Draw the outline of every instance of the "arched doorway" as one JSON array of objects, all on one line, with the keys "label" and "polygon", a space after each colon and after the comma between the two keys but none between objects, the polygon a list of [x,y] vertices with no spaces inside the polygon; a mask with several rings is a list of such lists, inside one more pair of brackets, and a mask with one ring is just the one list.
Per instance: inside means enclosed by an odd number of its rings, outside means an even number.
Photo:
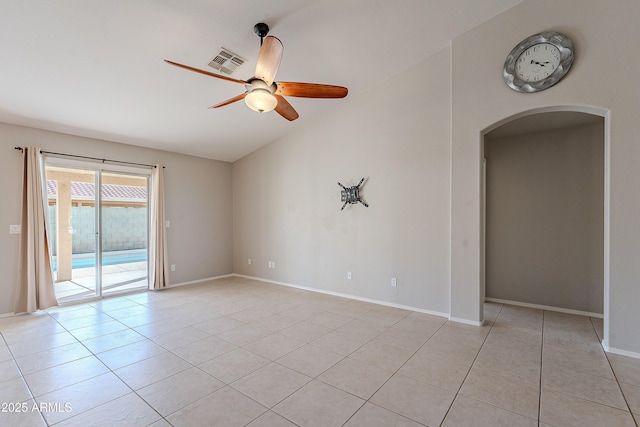
[{"label": "arched doorway", "polygon": [[[496,123],[482,132],[483,161],[482,212],[481,295],[485,298],[530,306],[604,317],[605,343],[608,327],[608,261],[609,161],[608,116],[606,111],[582,107],[561,107],[535,110],[518,114]],[[488,155],[490,166],[484,161]]]}]

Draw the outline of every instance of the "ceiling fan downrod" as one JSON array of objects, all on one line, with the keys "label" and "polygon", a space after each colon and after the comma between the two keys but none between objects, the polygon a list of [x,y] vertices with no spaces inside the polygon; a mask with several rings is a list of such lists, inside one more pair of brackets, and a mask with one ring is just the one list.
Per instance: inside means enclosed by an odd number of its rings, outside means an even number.
[{"label": "ceiling fan downrod", "polygon": [[267,24],[263,23],[259,23],[254,26],[254,33],[258,35],[260,38],[260,42],[262,47],[264,37],[266,37],[269,31],[269,28]]}]

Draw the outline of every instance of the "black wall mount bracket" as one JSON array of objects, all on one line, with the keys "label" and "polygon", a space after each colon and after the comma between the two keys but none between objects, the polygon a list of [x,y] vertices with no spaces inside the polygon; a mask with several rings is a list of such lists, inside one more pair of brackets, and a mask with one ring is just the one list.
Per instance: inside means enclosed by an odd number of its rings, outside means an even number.
[{"label": "black wall mount bracket", "polygon": [[347,204],[355,204],[360,203],[366,207],[369,207],[369,205],[361,199],[360,193],[360,189],[365,180],[364,176],[360,181],[356,186],[346,187],[339,182],[338,181],[338,185],[342,188],[341,193],[341,201],[345,203],[342,206],[341,210],[344,210]]}]

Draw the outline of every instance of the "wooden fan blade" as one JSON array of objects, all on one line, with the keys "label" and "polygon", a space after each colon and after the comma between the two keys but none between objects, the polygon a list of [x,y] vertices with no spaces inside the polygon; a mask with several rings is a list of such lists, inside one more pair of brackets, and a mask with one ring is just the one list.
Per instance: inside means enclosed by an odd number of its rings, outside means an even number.
[{"label": "wooden fan blade", "polygon": [[283,46],[280,40],[272,36],[268,36],[263,42],[257,61],[255,73],[255,77],[264,81],[269,86],[273,83],[281,61],[283,53]]},{"label": "wooden fan blade", "polygon": [[281,115],[281,116],[290,121],[296,120],[300,116],[296,111],[289,103],[285,98],[279,95],[274,95],[278,101],[275,111]]},{"label": "wooden fan blade", "polygon": [[195,72],[212,77],[232,82],[234,83],[243,84],[243,85],[248,84],[248,82],[228,77],[218,74],[203,70],[185,65],[181,64],[165,59],[164,61],[169,64],[173,65],[180,68]]},{"label": "wooden fan blade", "polygon": [[229,99],[218,104],[214,105],[208,108],[218,108],[231,104],[240,100],[244,99],[249,92],[245,92],[235,97]]},{"label": "wooden fan blade", "polygon": [[330,85],[309,83],[291,82],[277,82],[277,89],[275,93],[279,95],[309,98],[343,98],[348,94],[348,90],[346,87]]}]

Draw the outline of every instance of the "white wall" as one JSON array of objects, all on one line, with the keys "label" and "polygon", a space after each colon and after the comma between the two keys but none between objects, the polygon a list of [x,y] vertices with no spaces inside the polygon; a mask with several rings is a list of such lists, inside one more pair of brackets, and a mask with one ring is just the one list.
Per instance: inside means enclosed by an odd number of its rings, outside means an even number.
[{"label": "white wall", "polygon": [[[609,249],[610,266],[605,261],[605,345],[614,351],[640,352],[640,310],[635,302],[640,301],[640,262],[640,226],[637,213],[640,209],[640,193],[636,190],[640,179],[639,109],[640,87],[637,83],[637,72],[640,68],[640,56],[631,53],[640,37],[640,3],[636,0],[617,0],[604,2],[596,0],[528,0],[477,27],[453,41],[452,184],[452,316],[475,321],[482,320],[481,252],[480,147],[482,131],[506,118],[525,111],[562,106],[576,106],[584,111],[599,111],[606,116],[606,139],[611,151],[604,154],[611,169],[605,169],[605,193],[610,199],[609,219],[605,214],[605,228],[609,223],[609,232],[605,234],[605,248]],[[537,94],[522,94],[511,90],[504,84],[501,74],[502,64],[509,51],[524,38],[544,30],[553,30],[565,33],[574,39],[576,51],[576,60],[569,74],[556,86]]]},{"label": "white wall", "polygon": [[[444,313],[449,312],[449,215],[450,55],[448,47],[425,62],[398,75],[360,96],[337,101],[332,114],[319,120],[302,130],[249,155],[233,164],[234,226],[234,272],[281,282]],[[339,181],[346,186],[356,185],[362,177],[368,178],[360,194],[370,206],[350,205],[341,211]],[[390,287],[390,277],[397,277],[398,287]],[[276,262],[276,269],[266,267],[271,259]],[[347,271],[353,272],[353,280],[347,280]]]},{"label": "white wall", "polygon": [[38,146],[47,151],[51,151],[149,164],[160,163],[166,165],[165,174],[166,214],[172,225],[167,231],[169,262],[176,265],[176,271],[169,274],[172,285],[232,273],[231,163],[223,162],[74,136],[0,123],[0,149],[4,153],[0,157],[0,180],[3,184],[3,205],[0,211],[0,269],[3,278],[0,282],[0,315],[11,313],[17,277],[18,236],[8,234],[9,224],[20,224],[22,168],[22,154],[13,147],[18,146]]},{"label": "white wall", "polygon": [[602,314],[604,290],[603,278],[604,148],[604,119],[599,123],[555,130],[492,138],[489,133],[485,138],[486,181],[486,297]]}]

